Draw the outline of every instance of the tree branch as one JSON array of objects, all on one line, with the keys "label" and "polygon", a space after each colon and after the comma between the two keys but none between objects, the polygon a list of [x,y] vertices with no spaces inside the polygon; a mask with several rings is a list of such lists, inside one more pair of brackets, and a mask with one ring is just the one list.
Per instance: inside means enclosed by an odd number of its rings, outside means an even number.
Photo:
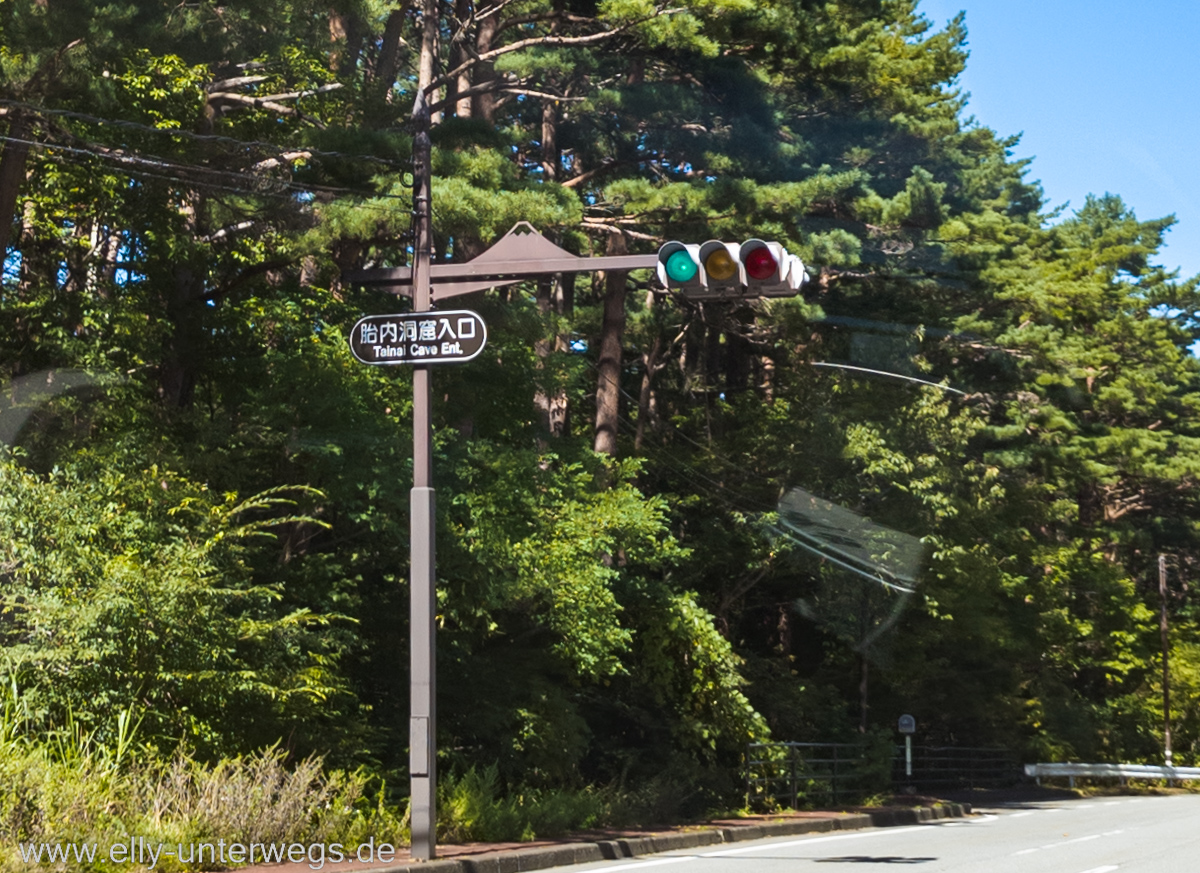
[{"label": "tree branch", "polygon": [[624,160],[626,161],[610,161],[594,169],[584,172],[579,175],[567,180],[562,183],[563,187],[570,188],[576,187],[585,183],[598,176],[618,167],[630,165],[639,161]]},{"label": "tree branch", "polygon": [[261,83],[268,80],[268,76],[240,76],[221,80],[211,83],[207,89],[209,92],[218,91],[230,88]]},{"label": "tree branch", "polygon": [[685,11],[681,9],[669,9],[644,18],[628,22],[615,29],[585,36],[573,37],[541,36],[521,40],[475,56],[430,82],[425,88],[429,94],[479,63],[487,62],[503,55],[534,46],[586,45],[601,42],[614,37],[637,25],[661,16]]},{"label": "tree branch", "polygon": [[208,294],[201,295],[199,299],[204,302],[220,300],[239,287],[254,278],[270,271],[290,266],[292,262],[288,260],[275,260],[264,262],[248,267],[231,280]]}]

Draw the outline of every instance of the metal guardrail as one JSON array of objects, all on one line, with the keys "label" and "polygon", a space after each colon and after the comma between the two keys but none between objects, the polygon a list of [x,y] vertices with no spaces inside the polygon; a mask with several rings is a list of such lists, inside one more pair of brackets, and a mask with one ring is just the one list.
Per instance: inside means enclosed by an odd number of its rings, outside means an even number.
[{"label": "metal guardrail", "polygon": [[951,746],[913,746],[912,776],[905,775],[904,746],[897,746],[893,764],[893,780],[895,784],[937,789],[999,787],[1014,784],[1022,777],[1017,753],[1003,748],[986,748]]},{"label": "metal guardrail", "polygon": [[892,787],[911,786],[926,789],[996,787],[1014,784],[1021,779],[1020,764],[1015,753],[1007,749],[960,747],[913,746],[913,775],[906,776],[904,746],[893,746],[889,762],[886,749],[868,757],[863,745],[855,743],[752,743],[747,746],[745,761],[745,786],[747,807],[769,807],[784,805],[796,808],[805,803],[816,804],[845,802]]},{"label": "metal guardrail", "polygon": [[862,793],[866,780],[862,746],[858,744],[820,743],[749,743],[746,749],[745,766],[747,807],[787,803],[795,810],[803,800],[838,802],[839,798],[846,799]]},{"label": "metal guardrail", "polygon": [[1117,778],[1124,784],[1130,779],[1140,779],[1170,781],[1200,780],[1200,768],[1135,764],[1042,763],[1025,765],[1025,775],[1035,778],[1040,786],[1042,778],[1053,777],[1068,777],[1071,788],[1075,786],[1075,777],[1092,778]]}]

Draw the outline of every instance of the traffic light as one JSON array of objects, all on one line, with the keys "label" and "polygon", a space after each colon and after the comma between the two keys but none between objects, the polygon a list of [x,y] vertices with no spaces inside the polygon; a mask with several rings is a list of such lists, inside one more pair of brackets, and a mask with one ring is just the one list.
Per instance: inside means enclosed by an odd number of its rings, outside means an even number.
[{"label": "traffic light", "polygon": [[658,253],[658,277],[662,286],[680,291],[686,298],[699,300],[746,299],[759,297],[794,296],[808,277],[799,258],[788,253],[780,243],[751,239],[740,244],[711,240],[699,246],[672,241],[663,244]]},{"label": "traffic light", "polygon": [[679,289],[686,294],[703,291],[704,284],[699,262],[699,246],[675,241],[671,241],[664,244],[659,250],[657,271],[660,282],[666,287]]}]

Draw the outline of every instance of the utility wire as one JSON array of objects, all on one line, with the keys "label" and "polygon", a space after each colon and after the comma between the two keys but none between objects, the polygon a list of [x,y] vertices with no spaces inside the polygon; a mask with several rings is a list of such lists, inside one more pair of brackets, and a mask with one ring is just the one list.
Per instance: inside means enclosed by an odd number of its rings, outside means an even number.
[{"label": "utility wire", "polygon": [[215,142],[245,148],[258,148],[274,152],[279,152],[301,148],[315,156],[366,161],[380,164],[392,168],[406,171],[411,168],[406,164],[374,156],[319,149],[304,145],[285,146],[264,141],[245,140],[214,134],[201,134],[181,129],[159,128],[132,121],[105,118],[69,110],[52,109],[16,100],[0,99],[0,106],[23,109],[50,116],[61,116],[93,124],[131,129],[136,131],[206,142]]},{"label": "utility wire", "polygon": [[[0,142],[20,144],[50,152],[57,151],[72,155],[92,157],[117,163],[133,175],[144,175],[152,178],[167,179],[190,185],[217,188],[230,191],[280,197],[291,199],[289,195],[268,189],[280,188],[300,193],[319,193],[351,195],[371,199],[380,198],[408,201],[404,195],[363,191],[328,185],[308,185],[236,171],[220,170],[214,168],[179,163],[129,154],[101,151],[94,148],[87,148],[0,135]],[[238,187],[217,184],[205,179],[192,179],[166,174],[161,171],[192,172],[244,183]],[[258,183],[252,187],[244,184],[245,179]],[[368,207],[382,210],[382,207]],[[57,157],[50,153],[49,158]]]},{"label": "utility wire", "polygon": [[[654,451],[655,461],[665,461],[678,470],[706,483],[709,496],[718,499],[728,507],[749,514],[775,511],[775,507],[769,506],[714,479],[693,465],[679,459],[667,451],[658,451],[656,447]],[[691,438],[672,422],[666,421],[667,425],[679,436],[716,460],[735,470],[744,471],[744,467],[725,457]],[[636,433],[636,423],[626,414],[618,414],[618,420],[627,430]],[[637,404],[636,400],[622,388],[618,387],[619,392],[630,404]],[[714,489],[718,489],[737,499],[736,503],[727,497],[719,497]],[[594,371],[598,371],[598,365],[590,361],[585,361],[586,365]],[[756,508],[752,509],[747,508],[746,503],[756,504]]]}]

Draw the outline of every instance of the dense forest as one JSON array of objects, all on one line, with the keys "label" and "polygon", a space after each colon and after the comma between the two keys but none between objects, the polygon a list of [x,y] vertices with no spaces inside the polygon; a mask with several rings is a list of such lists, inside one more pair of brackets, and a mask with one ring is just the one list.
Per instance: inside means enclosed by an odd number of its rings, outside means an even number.
[{"label": "dense forest", "polygon": [[[1162,760],[1159,555],[1166,555],[1175,761],[1195,764],[1200,735],[1200,603],[1191,587],[1200,554],[1200,368],[1188,347],[1200,337],[1198,288],[1155,262],[1172,217],[1146,221],[1111,193],[1066,212],[1047,203],[1017,140],[972,117],[956,82],[968,59],[964,18],[935,26],[912,0],[466,0],[196,3],[9,0],[0,4],[0,391],[0,639],[7,718],[0,749],[66,732],[165,761],[180,753],[208,765],[268,748],[376,777],[402,806],[407,764],[408,489],[412,480],[412,370],[357,364],[346,335],[362,314],[403,311],[407,300],[347,280],[356,269],[406,265],[411,254],[413,98],[422,89],[432,107],[434,261],[470,260],[522,220],[577,255],[653,253],[664,240],[778,240],[804,260],[812,279],[797,298],[699,303],[659,287],[651,271],[566,275],[455,298],[487,320],[489,345],[475,361],[435,368],[440,747],[446,778],[483,772],[501,794],[614,787],[672,800],[663,814],[737,799],[740,756],[748,740],[841,741],[887,733],[910,711],[928,743],[1010,747],[1029,760]],[[802,492],[921,541],[910,593],[834,562],[787,523],[787,495]]]}]

